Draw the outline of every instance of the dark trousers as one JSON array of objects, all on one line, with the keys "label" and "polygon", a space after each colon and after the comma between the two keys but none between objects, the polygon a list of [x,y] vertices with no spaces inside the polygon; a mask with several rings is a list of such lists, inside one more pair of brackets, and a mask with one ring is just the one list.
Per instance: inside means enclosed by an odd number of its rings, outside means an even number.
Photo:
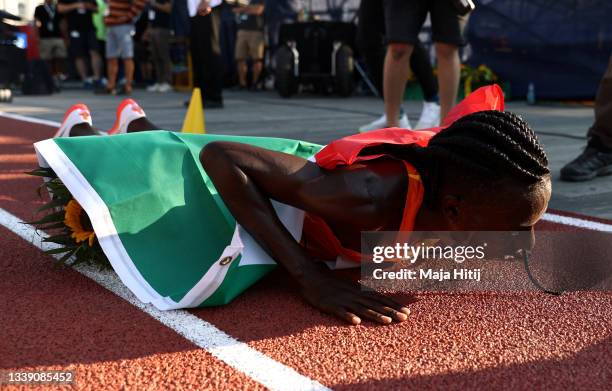
[{"label": "dark trousers", "polygon": [[612,57],[611,55],[607,69],[601,81],[597,92],[595,104],[595,122],[589,130],[588,135],[591,143],[601,146],[612,151]]},{"label": "dark trousers", "polygon": [[172,65],[170,55],[170,46],[171,32],[169,28],[152,27],[150,30],[150,41],[152,60],[155,70],[157,83],[165,83],[172,84]]},{"label": "dark trousers", "polygon": [[[366,63],[371,80],[381,97],[383,96],[383,71],[386,52],[384,7],[381,0],[361,0],[359,11],[359,21],[357,33],[357,44],[362,55]],[[423,91],[425,101],[429,102],[437,100],[437,82],[434,76],[428,54],[422,44],[418,43],[414,47],[410,60],[410,66]]]},{"label": "dark trousers", "polygon": [[222,101],[223,70],[219,40],[220,14],[217,6],[209,15],[203,16],[197,15],[191,18],[190,39],[190,49],[192,60],[194,82],[194,86],[201,89],[204,102],[209,101]]}]

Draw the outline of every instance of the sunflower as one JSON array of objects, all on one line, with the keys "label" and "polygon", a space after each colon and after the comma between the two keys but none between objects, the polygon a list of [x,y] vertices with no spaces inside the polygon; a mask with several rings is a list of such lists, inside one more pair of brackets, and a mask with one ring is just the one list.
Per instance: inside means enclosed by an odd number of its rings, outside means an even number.
[{"label": "sunflower", "polygon": [[92,246],[95,238],[95,234],[93,230],[88,230],[83,227],[82,218],[84,214],[83,210],[79,203],[72,198],[64,208],[65,214],[64,224],[69,227],[72,232],[71,237],[75,240],[77,244],[87,240],[90,247]]}]

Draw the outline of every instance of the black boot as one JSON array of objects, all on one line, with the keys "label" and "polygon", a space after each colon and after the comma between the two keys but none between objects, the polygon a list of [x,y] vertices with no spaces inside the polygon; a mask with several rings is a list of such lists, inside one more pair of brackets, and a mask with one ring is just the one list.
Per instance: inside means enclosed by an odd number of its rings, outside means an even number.
[{"label": "black boot", "polygon": [[591,139],[582,153],[575,159],[564,166],[561,170],[561,180],[568,181],[585,181],[593,179],[598,176],[612,175],[612,150],[605,147],[596,139]]}]

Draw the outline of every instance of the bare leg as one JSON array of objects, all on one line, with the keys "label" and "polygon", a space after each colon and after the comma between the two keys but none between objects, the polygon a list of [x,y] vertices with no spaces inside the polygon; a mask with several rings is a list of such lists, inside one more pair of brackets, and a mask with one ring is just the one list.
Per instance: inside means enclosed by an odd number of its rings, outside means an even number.
[{"label": "bare leg", "polygon": [[70,129],[69,136],[71,137],[84,136],[101,135],[101,133],[97,130],[87,123],[81,123],[74,126]]},{"label": "bare leg", "polygon": [[245,60],[237,60],[237,68],[240,86],[245,88],[247,86],[247,82],[246,78],[247,76],[247,65]]},{"label": "bare leg", "polygon": [[87,78],[87,66],[83,58],[78,56],[75,60],[75,64],[77,69],[77,71],[81,79],[81,81],[85,81]]},{"label": "bare leg", "polygon": [[253,85],[255,85],[258,83],[263,67],[263,60],[255,60],[253,63]]},{"label": "bare leg", "polygon": [[128,94],[132,92],[132,87],[134,72],[135,67],[133,59],[129,58],[130,59],[124,59],[125,79],[126,80],[125,89]]},{"label": "bare leg", "polygon": [[391,43],[388,47],[385,59],[384,70],[384,85],[383,89],[384,93],[385,112],[387,120],[387,127],[397,127],[399,124],[400,109],[410,68],[410,57],[413,49],[413,45],[401,43]]},{"label": "bare leg", "polygon": [[107,87],[108,90],[112,90],[116,88],[116,82],[118,71],[118,59],[114,58],[108,58],[107,61],[108,76]]},{"label": "bare leg", "polygon": [[460,61],[458,51],[458,47],[455,45],[440,43],[435,44],[438,66],[438,79],[440,103],[440,119],[443,120],[455,104],[457,96],[460,78]]},{"label": "bare leg", "polygon": [[128,125],[127,130],[128,133],[145,131],[155,130],[159,130],[160,128],[148,120],[147,117],[143,117],[134,120]]},{"label": "bare leg", "polygon": [[101,55],[96,51],[90,51],[93,73],[95,81],[96,80],[100,80],[102,77],[102,60],[103,62]]}]

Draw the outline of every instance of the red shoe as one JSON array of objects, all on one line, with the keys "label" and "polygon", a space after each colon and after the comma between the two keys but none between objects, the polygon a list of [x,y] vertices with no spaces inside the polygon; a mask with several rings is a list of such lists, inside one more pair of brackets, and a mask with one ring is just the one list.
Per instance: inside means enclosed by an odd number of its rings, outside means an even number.
[{"label": "red shoe", "polygon": [[92,121],[91,114],[89,108],[84,104],[80,103],[72,106],[65,114],[62,123],[53,137],[55,138],[62,137],[69,137],[71,129],[75,126],[79,124],[86,123],[92,126]]},{"label": "red shoe", "polygon": [[127,133],[127,129],[130,123],[135,120],[140,118],[147,117],[144,111],[138,104],[135,100],[128,98],[123,101],[119,106],[117,110],[115,123],[111,129],[108,132],[109,135]]}]

